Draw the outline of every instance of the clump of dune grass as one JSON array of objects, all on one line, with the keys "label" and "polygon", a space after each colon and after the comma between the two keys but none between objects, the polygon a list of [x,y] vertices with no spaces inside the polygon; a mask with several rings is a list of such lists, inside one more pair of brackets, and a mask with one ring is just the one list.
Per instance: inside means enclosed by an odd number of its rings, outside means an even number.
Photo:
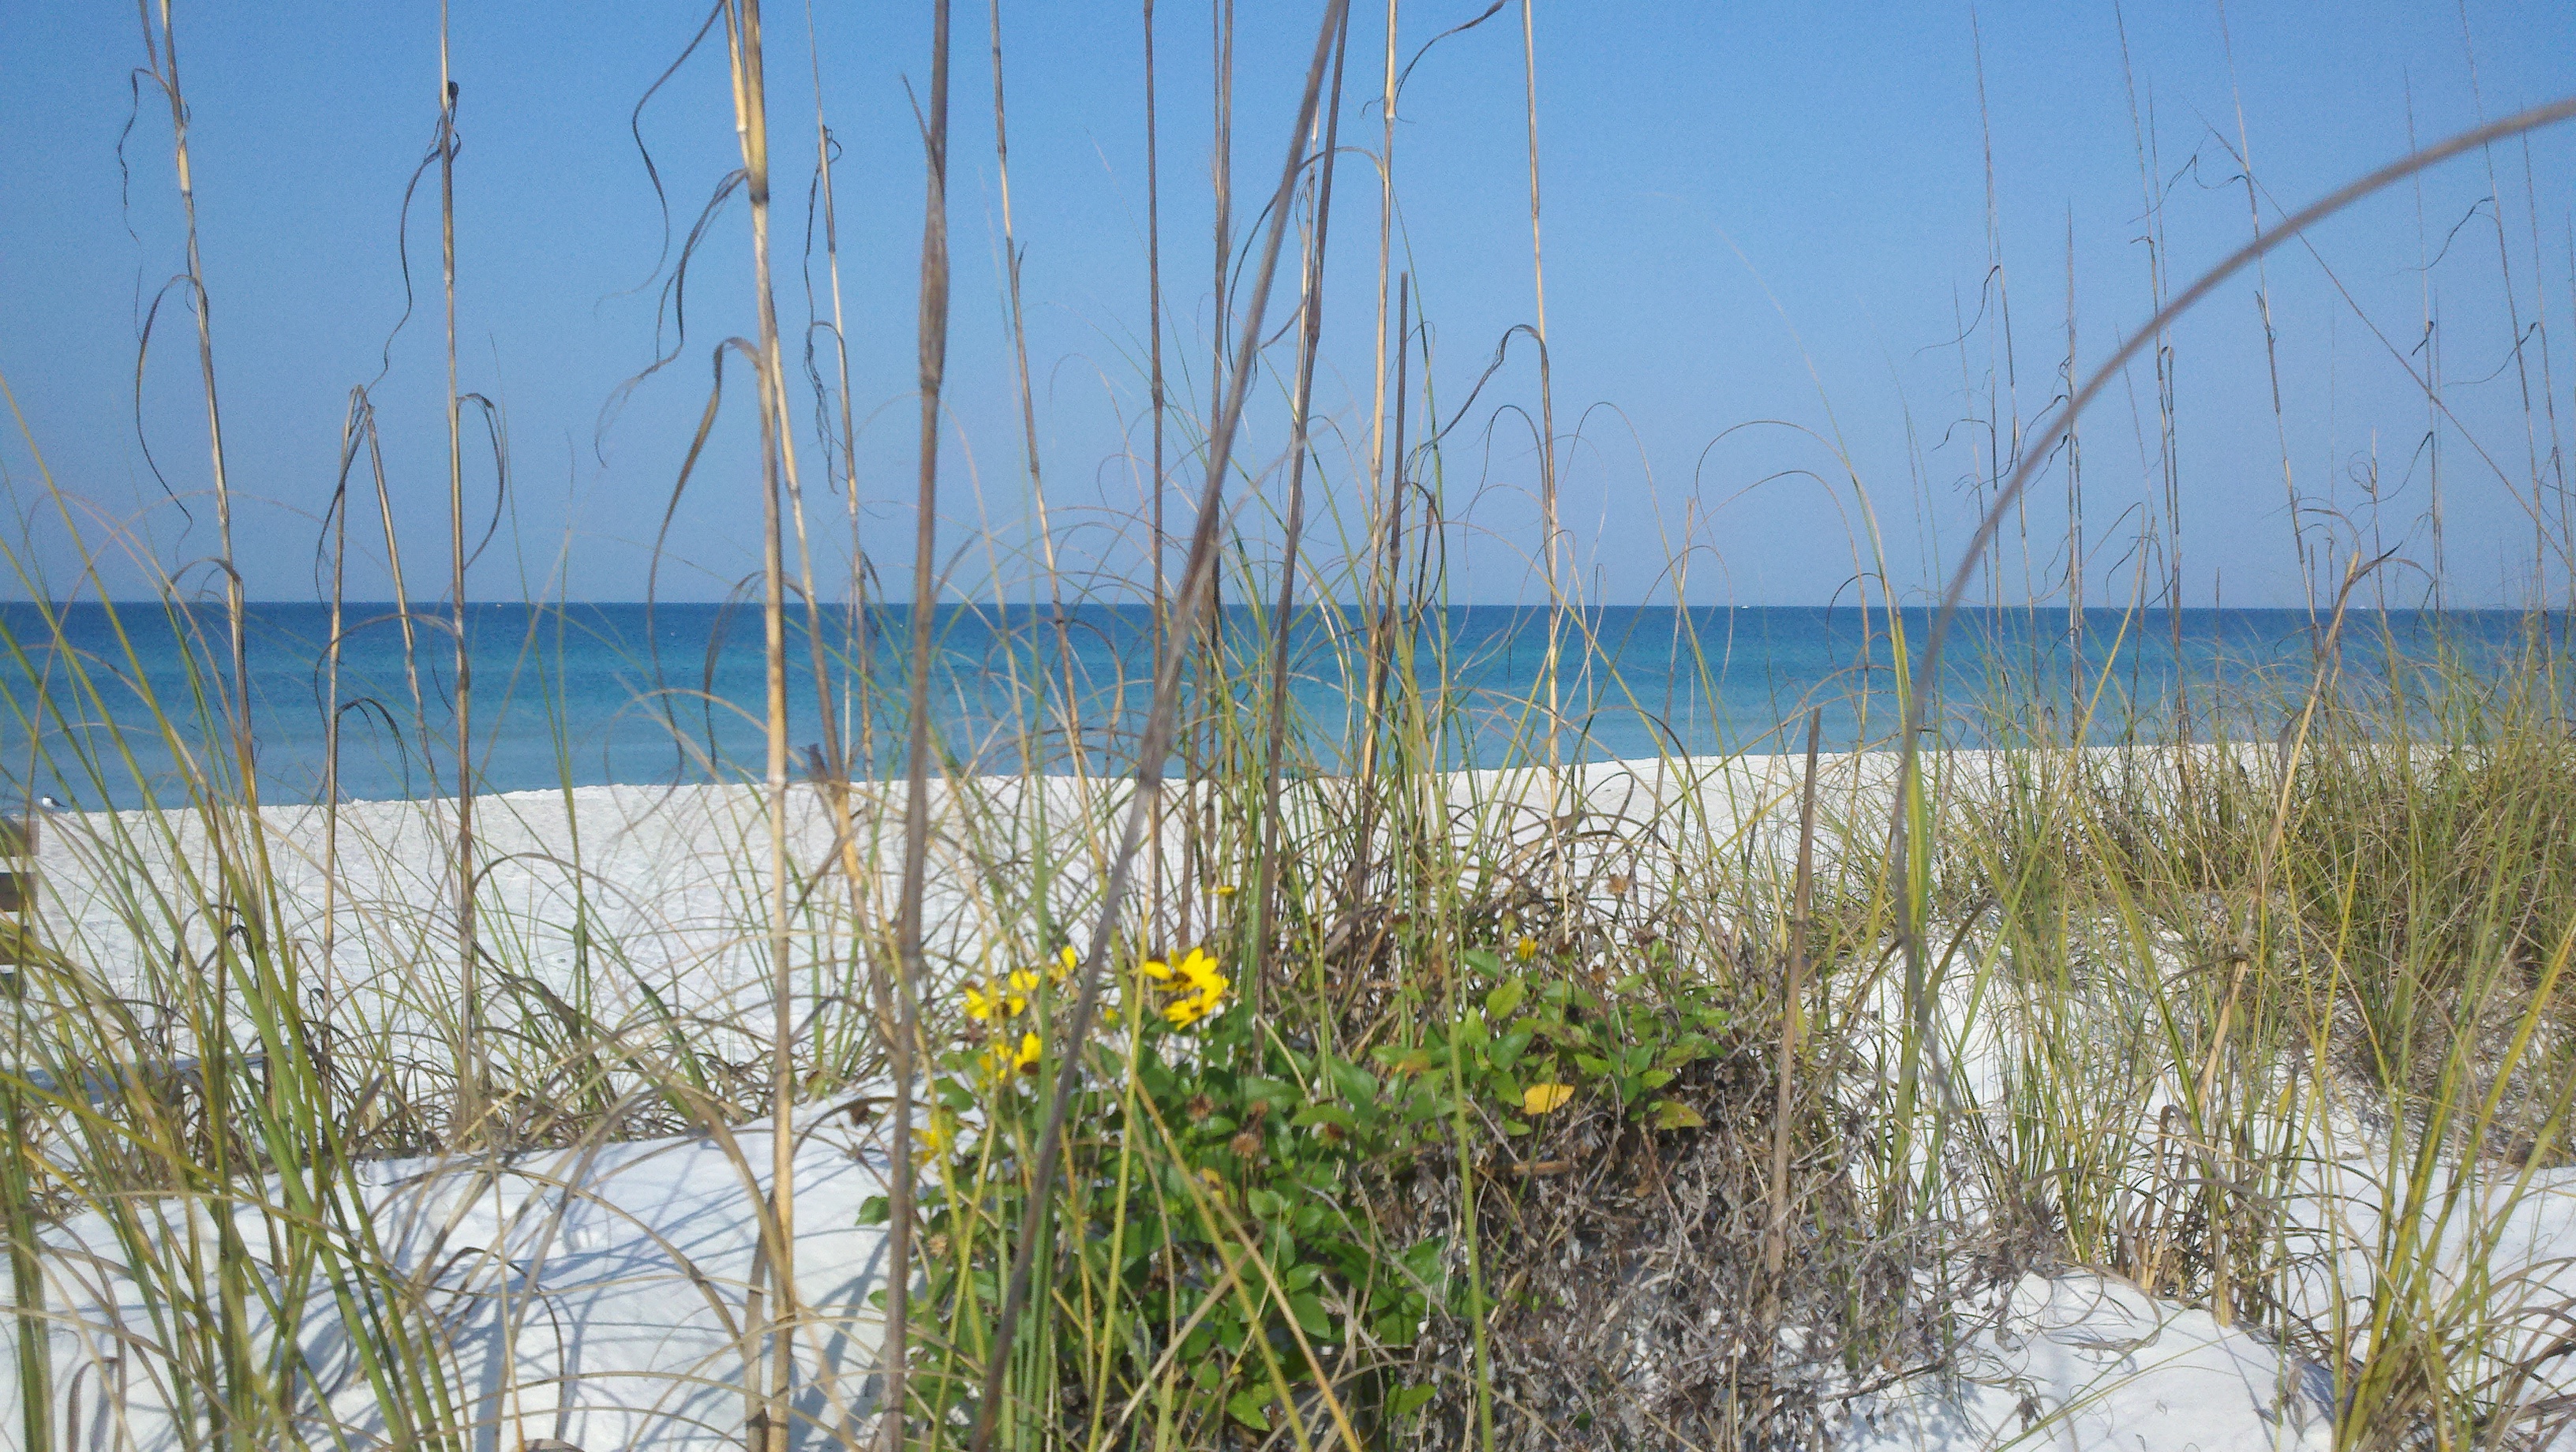
[{"label": "clump of dune grass", "polygon": [[2561,1311],[2557,1291],[2480,1268],[2527,1202],[2536,1169],[2565,1161],[2568,1110],[2565,969],[2576,934],[2566,889],[2568,756],[2561,649],[2535,618],[2524,649],[2502,672],[2470,672],[2451,658],[2383,661],[2384,674],[2344,675],[2330,659],[2288,681],[2246,676],[2237,706],[2280,727],[2276,739],[2025,752],[1970,790],[1985,807],[1952,822],[1942,878],[1985,917],[1979,975],[2008,1067],[1997,1103],[1979,1105],[2003,1186],[2071,1260],[2116,1271],[2151,1290],[2263,1329],[2335,1372],[2342,1444],[2407,1445],[2421,1436],[2537,1425],[2521,1402],[2555,1354],[2536,1329]]}]

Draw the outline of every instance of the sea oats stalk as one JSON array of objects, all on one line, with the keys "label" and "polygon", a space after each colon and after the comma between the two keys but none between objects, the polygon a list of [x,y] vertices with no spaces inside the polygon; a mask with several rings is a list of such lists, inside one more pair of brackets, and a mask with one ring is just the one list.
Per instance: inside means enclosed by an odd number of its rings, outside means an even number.
[{"label": "sea oats stalk", "polygon": [[455,162],[460,146],[455,124],[460,89],[452,77],[447,2],[441,0],[439,48],[439,120],[435,146],[440,168],[440,210],[450,573],[450,628],[453,634],[453,717],[455,814],[452,859],[455,887],[454,910],[462,1000],[458,1068],[462,1091],[457,1105],[463,1139],[483,1136],[489,1068],[485,1055],[481,965],[478,960],[474,897],[478,881],[473,814],[476,790],[472,752],[472,665],[467,622],[467,551],[461,444],[462,397],[458,382],[456,301]]},{"label": "sea oats stalk", "polygon": [[[766,124],[765,51],[758,0],[735,0],[726,18],[735,123],[751,214],[760,393],[763,574],[764,715],[768,928],[773,1018],[770,1033],[772,1185],[762,1228],[770,1294],[766,1391],[758,1410],[757,1441],[768,1452],[786,1452],[795,1377],[795,1332],[800,1315],[795,1266],[795,1032],[790,863],[788,853],[788,713],[785,631],[786,570],[781,496],[791,471],[793,422],[787,403],[771,273],[769,164]],[[817,665],[826,726],[831,718],[828,688]],[[746,1333],[760,1320],[756,1301],[746,1308]],[[746,1367],[746,1395],[761,1380]],[[811,604],[810,566],[804,581]]]},{"label": "sea oats stalk", "polygon": [[1063,695],[1058,711],[1077,777],[1088,775],[1076,670],[1055,535],[1048,508],[1034,408],[1022,297],[1023,248],[1018,240],[1012,210],[1000,0],[992,0],[989,8],[997,185],[1009,319],[1025,467],[1047,589],[1057,653],[1060,658]]},{"label": "sea oats stalk", "polygon": [[[1267,735],[1263,756],[1263,805],[1251,953],[1262,956],[1270,951],[1276,902],[1281,782],[1289,704],[1289,650],[1300,545],[1304,522],[1313,379],[1323,320],[1323,274],[1327,250],[1347,36],[1335,40],[1333,81],[1323,114],[1319,174],[1313,186],[1313,216],[1301,282],[1300,339],[1296,368],[1289,463],[1290,479],[1277,604],[1273,614]],[[1257,995],[1267,992],[1266,975],[1256,976],[1252,991]]]},{"label": "sea oats stalk", "polygon": [[[1169,628],[1169,599],[1166,572],[1169,543],[1165,517],[1167,487],[1166,446],[1167,381],[1165,377],[1163,303],[1160,262],[1160,214],[1159,127],[1155,46],[1155,0],[1142,0],[1143,86],[1147,205],[1146,250],[1148,337],[1148,395],[1151,431],[1151,477],[1149,487],[1150,598],[1153,616],[1150,644],[1154,659],[1159,660]],[[1167,814],[1157,786],[1149,831],[1146,921],[1158,928],[1165,920],[1163,836]]]},{"label": "sea oats stalk", "polygon": [[[222,709],[241,811],[230,815],[211,789],[200,798],[208,834],[233,840],[241,850],[224,864],[223,909],[245,929],[242,944],[255,959],[275,947],[268,934],[274,920],[261,899],[266,845],[257,820],[258,794],[251,729],[244,586],[234,552],[233,507],[214,361],[210,297],[203,270],[189,132],[189,109],[182,89],[172,0],[160,0],[157,46],[147,0],[137,0],[150,69],[170,108],[175,176],[184,218],[186,269],[183,280],[196,322],[200,384],[205,412],[218,541],[217,569],[223,574],[228,669],[217,672],[216,690]],[[246,1422],[260,1415],[254,1373],[245,1355],[254,1293],[244,1280],[247,1260],[239,1229],[228,1216],[216,1216],[212,1227],[217,1250],[213,1280],[221,1322],[219,1392],[227,1417]],[[206,1057],[210,1076],[221,1077],[234,1050],[235,1027],[225,993],[246,966],[229,941],[214,954],[216,992],[208,1011]],[[219,1181],[226,1174],[226,1148],[218,1135],[212,1156]],[[145,357],[137,351],[137,393]]]},{"label": "sea oats stalk", "polygon": [[1552,361],[1548,342],[1535,70],[1534,0],[1521,0],[1524,72],[1525,134],[1529,198],[1534,311],[1534,336],[1537,343],[1540,414],[1539,452],[1543,585],[1548,596],[1549,621],[1543,666],[1547,763],[1553,768],[1558,766],[1563,719],[1560,678],[1565,606],[1572,583],[1563,575],[1564,540],[1559,521],[1559,496],[1552,408]]},{"label": "sea oats stalk", "polygon": [[926,190],[920,266],[918,340],[919,437],[902,875],[898,917],[895,1038],[890,1054],[894,1091],[884,1373],[885,1434],[889,1448],[901,1449],[907,1441],[909,1321],[916,1177],[913,1150],[913,1095],[920,1030],[919,989],[923,973],[923,904],[930,844],[929,793],[932,770],[929,710],[933,607],[936,601],[937,470],[941,388],[945,375],[949,304],[946,177],[949,110],[950,0],[934,0],[930,96],[924,128]]},{"label": "sea oats stalk", "polygon": [[876,760],[873,742],[869,635],[866,621],[867,559],[860,524],[860,498],[847,326],[840,255],[835,161],[839,149],[825,117],[819,47],[814,42],[811,10],[808,6],[808,43],[816,110],[817,184],[820,196],[831,307],[830,330],[837,368],[838,437],[826,439],[827,483],[832,445],[838,446],[850,541],[850,569],[846,582],[852,702],[843,703],[851,722],[851,753],[833,765],[844,783],[855,768],[872,775]]},{"label": "sea oats stalk", "polygon": [[[837,451],[846,507],[850,561],[846,582],[847,682],[839,701],[834,702],[823,655],[819,595],[810,561],[804,565],[816,675],[829,756],[819,786],[830,800],[851,919],[848,928],[854,970],[864,973],[865,1008],[880,1051],[890,1042],[893,1029],[884,958],[871,926],[882,921],[875,899],[876,875],[865,865],[880,835],[874,822],[860,822],[861,795],[853,778],[873,778],[878,767],[874,733],[873,649],[867,602],[867,556],[862,533],[855,422],[840,259],[835,174],[838,147],[826,118],[819,54],[810,4],[807,13],[807,40],[815,104],[816,170],[831,306],[829,324],[812,322],[809,282],[808,356],[813,326],[829,326],[836,364],[837,436],[825,425],[823,443],[827,487]],[[866,1053],[864,1031],[835,1053],[817,1054],[826,1064],[856,1064]],[[835,718],[849,723],[846,741],[833,735]],[[797,504],[801,559],[804,549],[801,494]]]}]

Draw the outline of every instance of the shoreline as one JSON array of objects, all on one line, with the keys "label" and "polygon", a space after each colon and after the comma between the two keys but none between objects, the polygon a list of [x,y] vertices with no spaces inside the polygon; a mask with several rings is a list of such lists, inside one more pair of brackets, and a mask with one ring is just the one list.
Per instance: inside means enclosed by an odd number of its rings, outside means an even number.
[{"label": "shoreline", "polygon": [[[476,797],[477,956],[614,1024],[670,1011],[748,1025],[770,1001],[768,799],[758,784],[577,787]],[[450,798],[261,807],[260,841],[280,928],[333,1010],[378,1033],[438,1019],[462,988]],[[1419,807],[1445,812],[1471,859],[1499,861],[1558,833],[1579,881],[1633,875],[1640,907],[1666,894],[1650,863],[1658,855],[1719,853],[1786,878],[1797,847],[1802,756],[1765,754],[1468,770],[1414,779]],[[1132,796],[1130,779],[976,777],[933,783],[933,860],[922,914],[933,985],[965,972],[1042,921],[1088,930],[1106,857]],[[53,943],[119,993],[146,992],[160,975],[212,955],[213,850],[201,810],[57,814],[39,840],[40,920]],[[899,901],[901,787],[867,789],[848,841],[821,790],[799,782],[787,802],[792,940],[835,945],[889,933]],[[1895,800],[1896,753],[1851,751],[1818,756],[1819,860],[1830,865],[1846,842],[1884,842]],[[1925,761],[1953,790],[1975,794],[2002,766],[2034,754],[1958,748]],[[1350,779],[1295,783],[1282,797],[1291,830],[1323,824]],[[1178,897],[1165,898],[1163,919],[1144,924],[1131,897],[1127,932],[1162,946],[1185,928]],[[2138,755],[2129,747],[2089,747],[2037,753],[2054,763],[2096,766]],[[2259,771],[2264,746],[2193,747],[2196,756],[2233,755]],[[1166,884],[1188,868],[1177,832],[1164,839]],[[1047,861],[1043,904],[1020,875]]]}]

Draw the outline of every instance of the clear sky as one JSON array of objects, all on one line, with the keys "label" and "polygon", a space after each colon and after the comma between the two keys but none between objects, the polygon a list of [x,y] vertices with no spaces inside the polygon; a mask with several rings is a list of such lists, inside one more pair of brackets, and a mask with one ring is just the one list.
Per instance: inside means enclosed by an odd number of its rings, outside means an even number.
[{"label": "clear sky", "polygon": [[[2036,424],[2062,386],[2071,301],[2078,367],[2100,360],[2154,303],[2250,234],[2242,140],[2265,221],[2424,142],[2576,89],[2576,8],[2559,3],[1701,5],[1534,2],[1547,302],[1566,524],[1592,600],[1669,599],[1677,559],[1693,602],[1847,603],[1874,524],[1893,584],[1914,591],[1968,527],[1998,439]],[[2533,498],[2554,532],[2557,442],[2576,435],[2576,125],[2462,160],[2356,208],[2216,297],[2171,336],[2172,457],[2188,603],[2297,604],[2294,493],[2313,559],[2375,542],[2429,566],[2436,478],[2454,602],[2522,600],[2534,567]],[[705,46],[634,116],[708,12],[688,6],[454,2],[461,371],[504,411],[514,491],[470,595],[637,599],[719,339],[751,328],[746,209],[724,209],[690,268],[684,337],[661,306],[678,244],[737,155],[720,43]],[[415,310],[403,327],[402,200],[437,122],[438,8],[433,3],[190,5],[175,9],[242,567],[254,597],[311,599],[350,388],[374,381],[396,520],[414,592],[440,594],[447,563],[435,177],[414,197],[407,232]],[[131,8],[0,7],[0,367],[25,421],[0,431],[0,468],[50,589],[68,589],[76,559],[43,497],[30,439],[98,542],[117,532],[162,569],[184,569],[214,548],[192,322],[168,282],[184,263],[169,124]],[[1040,460],[1065,568],[1137,580],[1146,316],[1142,22],[1135,5],[1003,2],[1013,218],[1021,245]],[[1518,7],[1424,54],[1396,108],[1397,243],[1416,278],[1432,348],[1459,599],[1525,599],[1535,533],[1534,370],[1524,349],[1461,411],[1500,338],[1534,318]],[[823,0],[806,8],[768,5],[783,326],[805,329],[815,90],[846,154],[836,169],[864,539],[889,589],[909,590],[914,284],[923,185],[912,101],[927,97],[927,5]],[[943,532],[957,592],[1024,580],[1033,543],[1002,280],[989,9],[957,7],[952,195],[957,271]],[[1383,4],[1354,10],[1320,380],[1322,549],[1345,548],[1372,385]],[[1202,413],[1211,326],[1211,16],[1205,6],[1158,7],[1165,282],[1177,406]],[[2169,483],[2151,363],[2084,422],[2084,542],[2091,599],[2122,601]],[[754,456],[737,391],[666,545],[659,588],[674,598],[718,597],[758,566]],[[1239,200],[1273,185],[1320,4],[1239,4],[1234,137]],[[2066,566],[2065,479],[2052,472],[2011,535],[2006,594],[2057,592]],[[1268,539],[1286,435],[1274,395],[1248,425],[1246,528]],[[1395,49],[1406,60],[1483,0],[1403,0]],[[370,484],[349,555],[353,598],[390,592]],[[801,444],[818,511],[838,519],[811,434]],[[128,559],[104,576],[125,597],[149,577]],[[667,237],[637,133],[669,194]],[[138,389],[137,335],[164,299]],[[467,487],[490,509],[491,466],[474,462]],[[848,524],[816,538],[834,575]],[[621,392],[669,344],[676,360]]]}]

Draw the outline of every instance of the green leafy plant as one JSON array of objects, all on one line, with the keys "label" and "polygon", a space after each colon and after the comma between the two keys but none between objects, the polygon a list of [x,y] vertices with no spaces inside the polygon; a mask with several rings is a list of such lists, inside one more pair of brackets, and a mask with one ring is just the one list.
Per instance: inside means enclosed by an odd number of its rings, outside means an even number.
[{"label": "green leafy plant", "polygon": [[[1122,1008],[1094,1055],[1069,1121],[1077,1126],[1053,1274],[1110,1300],[1160,1313],[1130,1315],[1104,1388],[1122,1404],[1176,1367],[1174,1416],[1219,1417],[1255,1433],[1273,1430],[1282,1400],[1313,1397],[1323,1363],[1387,1359],[1412,1348],[1433,1318],[1477,1313],[1445,1233],[1411,1235],[1371,1212],[1390,1186],[1449,1164],[1463,1123],[1474,1159],[1551,1116],[1591,1102],[1644,1133],[1698,1128],[1700,1113],[1665,1091],[1684,1070],[1719,1056],[1732,1015],[1714,986],[1677,973],[1669,950],[1648,950],[1642,970],[1594,984],[1536,955],[1470,949],[1462,962],[1481,989],[1454,1028],[1356,1054],[1301,1041],[1229,997],[1233,980],[1203,948],[1169,959],[1134,956]],[[971,1326],[1000,1298],[1014,1227],[1029,1191],[1023,1166],[1053,1066],[1049,1036],[1076,961],[1068,948],[1049,961],[963,988],[961,1030],[941,1058],[926,1141],[936,1180],[921,1202],[931,1256],[930,1295],[944,1325]],[[1340,1391],[1368,1421],[1398,1421],[1427,1404],[1434,1389],[1384,1376],[1345,1381]],[[961,1341],[925,1388],[963,1385],[983,1349]],[[919,1413],[935,1421],[951,1411],[933,1392]],[[1097,1389],[1068,1383],[1057,1397],[1087,1401]]]},{"label": "green leafy plant", "polygon": [[[1160,1325],[1133,1317],[1109,1380],[1133,1393],[1177,1365],[1178,1414],[1216,1413],[1254,1431],[1270,1431],[1280,1397],[1313,1388],[1318,1357],[1410,1346],[1435,1306],[1456,1309],[1443,1241],[1427,1238],[1386,1257],[1358,1184],[1392,1158],[1432,1147],[1445,1101],[1387,1106],[1378,1080],[1357,1064],[1286,1043],[1227,995],[1232,982],[1203,949],[1170,960],[1139,958],[1128,976],[1129,1002],[1096,1055],[1071,1121],[1083,1128],[1069,1147],[1069,1207],[1060,1253],[1079,1259],[1079,1279],[1134,1305],[1168,1308]],[[921,1202],[932,1251],[929,1296],[949,1324],[966,1324],[998,1300],[1010,1249],[1003,1234],[1026,1203],[1020,1160],[1036,1134],[1036,1089],[1052,1066],[1044,1032],[1066,974],[1024,969],[967,991],[968,1029],[942,1058],[929,1136],[938,1180]],[[1419,1390],[1383,1386],[1369,1411],[1396,1417],[1422,1404]],[[969,1375],[978,1348],[955,1346],[951,1376],[927,1379],[939,1387]]]}]

